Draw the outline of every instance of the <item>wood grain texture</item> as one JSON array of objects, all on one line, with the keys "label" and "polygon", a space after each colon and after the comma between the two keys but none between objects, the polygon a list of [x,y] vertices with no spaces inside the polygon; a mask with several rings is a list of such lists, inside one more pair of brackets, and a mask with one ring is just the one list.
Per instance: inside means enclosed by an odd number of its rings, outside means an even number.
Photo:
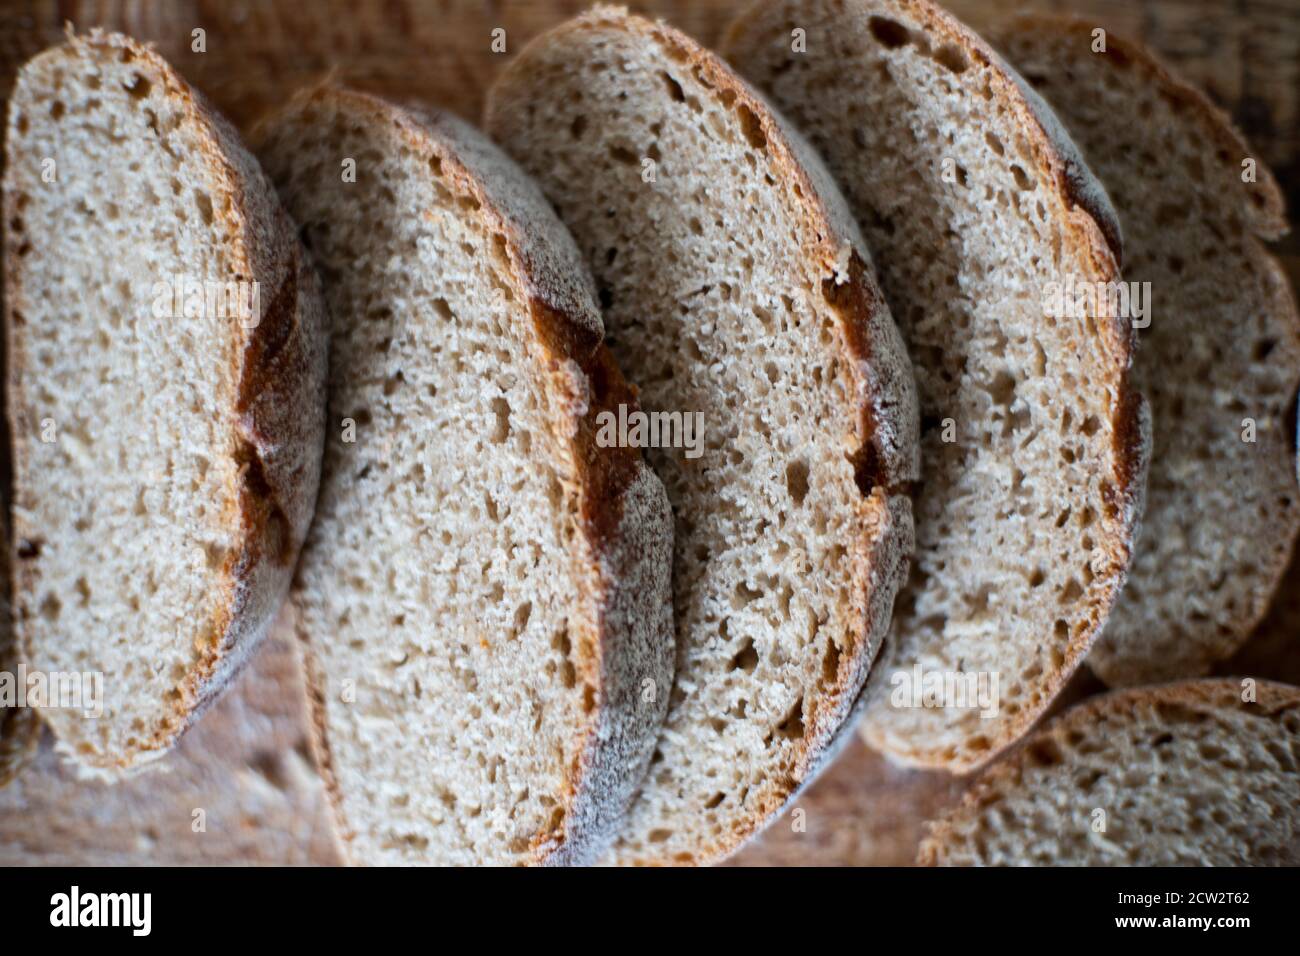
[{"label": "wood grain texture", "polygon": [[[104,24],[152,41],[225,112],[244,126],[285,98],[292,88],[329,75],[385,95],[426,99],[477,122],[487,85],[527,40],[590,5],[586,0],[88,0],[0,0],[0,99],[22,59],[59,39],[64,16],[81,29]],[[1295,0],[947,0],[952,11],[975,26],[1024,8],[1082,15],[1148,44],[1228,111],[1280,180],[1293,213],[1300,208],[1300,4]],[[856,742],[795,804],[805,811],[806,832],[796,833],[785,816],[733,860],[733,865],[901,865],[911,861],[927,819],[956,797],[963,785],[952,777],[895,769]],[[206,844],[189,837],[189,819],[172,819],[138,787],[105,800],[96,825],[108,835],[84,835],[73,810],[49,810],[21,825],[12,822],[13,791],[0,792],[0,861],[237,861],[241,852],[253,859],[331,862],[320,852],[319,816],[302,829],[275,799],[237,826],[224,849],[210,826]],[[1300,562],[1296,562],[1280,591],[1277,604],[1254,638],[1220,670],[1300,683]],[[710,46],[743,4],[737,0],[647,0],[628,4],[637,12],[661,16]],[[208,780],[250,779],[251,768],[286,759],[299,737],[290,727],[282,743],[209,771]],[[29,807],[78,806],[78,786],[48,769],[36,781],[54,780],[44,795],[31,779],[24,785]],[[208,729],[227,705],[223,701],[181,747],[208,768],[220,766],[195,751],[207,742],[228,739],[221,725]],[[1300,241],[1293,233],[1278,250],[1294,282],[1300,285]],[[1056,708],[1097,691],[1079,677]],[[190,51],[190,29],[206,29],[207,53]],[[505,28],[507,52],[492,52],[492,29]]]}]

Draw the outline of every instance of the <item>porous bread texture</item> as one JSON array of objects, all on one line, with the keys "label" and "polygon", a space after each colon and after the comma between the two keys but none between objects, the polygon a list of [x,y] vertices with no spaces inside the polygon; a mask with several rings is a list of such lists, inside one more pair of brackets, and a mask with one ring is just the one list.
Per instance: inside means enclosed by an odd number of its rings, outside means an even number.
[{"label": "porous bread texture", "polygon": [[281,618],[228,689],[167,757],[151,765],[148,771],[120,781],[87,780],[57,754],[48,731],[27,769],[0,793],[0,866],[263,866],[338,865],[342,859],[323,783],[312,760],[309,738],[309,710],[298,645],[287,615]]},{"label": "porous bread texture", "polygon": [[333,318],[329,435],[319,510],[293,593],[316,696],[317,740],[351,861],[376,864],[575,863],[590,861],[609,842],[649,758],[672,680],[671,517],[663,488],[634,449],[597,447],[595,422],[610,407],[637,405],[604,346],[590,278],[575,247],[534,185],[500,151],[459,120],[343,90],[322,88],[304,93],[253,135],[320,265]]},{"label": "porous bread texture", "polygon": [[1185,681],[1152,688],[1122,690],[1088,700],[1063,714],[977,777],[961,804],[932,825],[917,858],[925,865],[1239,866],[1244,865],[1298,865],[1300,854],[1300,689],[1283,684],[1227,678]]},{"label": "porous bread texture", "polygon": [[[1288,280],[1263,243],[1287,233],[1282,197],[1274,179],[1220,111],[1138,46],[1108,30],[1105,52],[1094,52],[1093,23],[1035,16],[1002,28],[994,37],[1030,83],[1050,98],[1118,205],[1126,239],[1125,280],[1151,284],[1150,326],[1139,331],[1134,381],[1151,402],[1156,426],[1142,537],[1125,590],[1087,661],[1110,686],[1131,685],[1202,675],[1242,644],[1265,613],[1300,530],[1300,495],[1296,475],[1295,409],[1300,378],[1300,318]],[[1243,182],[1243,163],[1254,161],[1255,181]],[[1248,418],[1254,424],[1254,441],[1243,440]]]},{"label": "porous bread texture", "polygon": [[[965,771],[989,759],[1027,730],[1083,658],[1124,580],[1140,510],[1149,427],[1145,405],[1129,384],[1131,332],[1120,319],[1046,316],[1043,300],[1053,282],[1106,282],[1118,279],[1118,230],[1106,197],[1047,108],[979,38],[936,7],[920,0],[790,0],[755,5],[731,25],[724,47],[739,69],[767,91],[824,155],[873,247],[884,293],[908,343],[920,394],[922,481],[915,500],[917,545],[910,580],[896,603],[893,626],[871,679],[863,732],[870,745],[907,764]],[[998,681],[998,707],[990,709],[910,693],[918,672],[923,683],[947,678]],[[804,52],[791,50],[795,29],[804,30]]]},{"label": "porous bread texture", "polygon": [[522,52],[489,93],[487,128],[540,182],[595,271],[612,350],[636,378],[647,410],[703,415],[705,441],[699,458],[673,447],[646,451],[673,503],[676,526],[674,595],[678,676],[650,772],[608,862],[626,864],[708,863],[723,858],[773,818],[827,757],[860,691],[903,577],[912,538],[908,484],[916,478],[916,410],[910,369],[852,219],[816,159],[721,61],[669,27],[602,6],[542,36]]},{"label": "porous bread texture", "polygon": [[[14,444],[13,557],[15,628],[26,667],[46,673],[102,672],[104,714],[87,720],[79,709],[42,709],[63,751],[94,773],[119,774],[163,755],[234,674],[269,627],[282,600],[314,505],[322,445],[325,357],[323,309],[314,277],[269,183],[231,129],[151,50],[122,35],[93,32],[37,56],[21,70],[10,105],[4,196],[5,302],[8,354],[7,395]],[[258,315],[251,314],[252,285],[244,285],[246,320],[230,307],[182,315],[166,300],[157,319],[158,283],[172,284],[178,274],[197,282],[258,283]]]}]

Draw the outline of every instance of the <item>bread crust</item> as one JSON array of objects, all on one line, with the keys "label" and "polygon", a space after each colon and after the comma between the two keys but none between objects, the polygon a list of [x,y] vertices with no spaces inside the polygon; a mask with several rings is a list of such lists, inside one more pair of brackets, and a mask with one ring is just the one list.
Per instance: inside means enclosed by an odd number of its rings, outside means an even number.
[{"label": "bread crust", "polygon": [[[990,760],[1024,734],[1045,710],[1090,650],[1124,583],[1139,527],[1151,450],[1151,418],[1147,403],[1130,380],[1136,333],[1122,320],[1116,317],[1104,322],[1108,361],[1114,369],[1117,387],[1111,415],[1112,455],[1105,465],[1109,471],[1108,525],[1099,546],[1109,558],[1110,576],[1098,593],[1086,628],[1068,638],[1059,667],[1044,669],[1041,679],[1042,706],[1025,708],[1000,722],[986,749],[977,758],[963,753],[947,754],[918,740],[903,749],[873,731],[869,720],[863,722],[863,735],[871,745],[913,766],[943,768],[962,774]],[[1119,281],[1122,240],[1118,216],[1102,184],[1092,173],[1048,105],[1028,85],[983,39],[930,0],[895,0],[902,10],[940,43],[951,43],[993,73],[994,97],[1009,105],[1030,142],[1037,180],[1052,183],[1065,211],[1065,230],[1096,281]],[[733,58],[747,32],[758,25],[770,9],[768,3],[758,0],[737,16],[724,34],[722,49]]]},{"label": "bread crust", "polygon": [[493,130],[502,92],[514,74],[526,70],[531,54],[574,33],[602,29],[621,30],[662,50],[670,58],[690,68],[698,80],[737,108],[744,108],[783,175],[778,185],[801,220],[801,239],[811,272],[827,277],[823,287],[841,326],[845,362],[853,377],[858,427],[855,460],[858,483],[864,497],[863,514],[873,512],[880,531],[873,546],[862,540],[849,544],[854,557],[852,601],[864,610],[851,646],[841,653],[834,681],[829,684],[811,715],[805,714],[805,732],[789,776],[764,782],[761,793],[750,792],[749,802],[758,808],[735,822],[731,831],[716,841],[701,841],[694,855],[697,863],[723,860],[773,819],[819,772],[844,740],[871,663],[888,624],[894,597],[905,579],[913,542],[910,493],[919,475],[919,414],[907,352],[872,273],[868,249],[846,204],[818,156],[761,95],[741,79],[721,58],[665,23],[630,15],[624,8],[601,5],[533,39],[488,92],[484,126]]},{"label": "bread crust", "polygon": [[[1207,156],[1222,151],[1232,157],[1251,156],[1251,149],[1228,115],[1201,91],[1178,77],[1155,52],[1138,42],[1106,30],[1106,55],[1123,67],[1139,72],[1146,84],[1153,87],[1178,110],[1186,110],[1198,137],[1206,141]],[[1285,545],[1270,556],[1261,548],[1258,555],[1273,558],[1261,571],[1260,598],[1237,622],[1237,629],[1217,655],[1220,661],[1239,649],[1270,612],[1268,596],[1278,592],[1300,532],[1300,511],[1293,522],[1280,532]],[[1256,160],[1256,181],[1240,209],[1256,239],[1275,242],[1290,232],[1282,191],[1272,171],[1262,161]],[[1073,16],[1025,12],[998,23],[993,34],[998,38],[1023,34],[1072,35],[1081,43],[1090,43],[1096,22]],[[1256,249],[1259,265],[1271,276],[1269,284],[1276,293],[1274,302],[1276,318],[1291,330],[1291,337],[1300,341],[1300,310],[1293,287],[1277,259],[1264,248]],[[1100,660],[1095,654],[1089,662],[1098,675],[1112,685],[1148,682],[1160,676],[1150,673],[1125,673],[1124,661],[1114,659]],[[1181,676],[1196,676],[1210,671],[1216,661],[1206,661],[1187,668]],[[1300,444],[1294,431],[1291,438],[1300,483]]]},{"label": "bread crust", "polygon": [[[270,290],[268,308],[254,328],[233,322],[230,354],[213,359],[230,363],[237,386],[229,416],[241,472],[235,493],[239,504],[225,519],[238,531],[239,546],[231,550],[222,569],[224,602],[207,632],[213,635],[178,684],[171,713],[135,753],[89,756],[60,739],[59,749],[91,770],[117,775],[165,755],[239,670],[270,627],[284,597],[314,509],[324,437],[324,385],[327,360],[324,309],[315,275],[268,180],[229,124],[151,48],[120,34],[94,30],[82,37],[69,32],[67,43],[39,57],[114,55],[150,71],[169,97],[175,98],[208,141],[200,160],[212,166],[233,201],[218,213],[237,235],[233,271]],[[23,288],[20,258],[10,254],[4,263],[6,344],[12,365],[5,374],[15,466],[24,461],[31,439],[18,429],[20,398],[15,370],[26,371],[22,352],[16,348],[16,323],[34,292]],[[15,527],[10,550],[20,653],[30,661],[33,652],[21,628],[23,595],[29,591],[32,575],[23,571],[20,540],[38,530]],[[5,224],[18,213],[13,189],[5,188]],[[6,246],[15,239],[6,231]]]},{"label": "bread crust", "polygon": [[[665,688],[671,685],[673,664],[670,577],[673,529],[666,494],[636,449],[597,446],[598,416],[622,405],[638,407],[636,392],[623,378],[604,343],[603,321],[596,307],[594,283],[569,236],[530,181],[500,152],[458,118],[414,104],[396,105],[367,93],[322,86],[297,96],[288,113],[310,103],[333,100],[379,124],[394,126],[410,148],[438,165],[445,181],[477,204],[473,214],[504,239],[503,248],[532,321],[531,333],[546,357],[540,373],[552,393],[562,397],[568,416],[568,454],[574,464],[583,536],[574,558],[595,572],[595,592],[577,596],[590,618],[574,642],[579,683],[597,688],[597,704],[575,731],[580,757],[566,772],[559,822],[533,837],[532,852],[535,863],[550,865],[586,862],[608,843],[649,760],[669,695],[660,692],[651,704],[639,700],[644,680]],[[312,639],[298,618],[297,630],[309,650],[309,685],[313,704],[313,741],[340,827],[348,831],[326,731],[326,688],[310,650]],[[262,122],[253,133],[256,142],[277,119]]]},{"label": "bread crust", "polygon": [[[1243,682],[1235,677],[1191,680],[1155,686],[1118,690],[1089,698],[1057,716],[975,777],[959,803],[930,825],[918,851],[917,863],[926,866],[943,865],[944,844],[956,837],[959,826],[983,815],[1009,790],[1018,786],[1026,765],[1032,765],[1039,747],[1061,752],[1068,741],[1087,734],[1100,718],[1140,720],[1140,712],[1164,705],[1180,706],[1201,714],[1238,709],[1274,718],[1300,708],[1300,688],[1271,681],[1256,681],[1256,702],[1242,702]],[[1059,860],[1058,864],[1070,864],[1070,860]]]}]

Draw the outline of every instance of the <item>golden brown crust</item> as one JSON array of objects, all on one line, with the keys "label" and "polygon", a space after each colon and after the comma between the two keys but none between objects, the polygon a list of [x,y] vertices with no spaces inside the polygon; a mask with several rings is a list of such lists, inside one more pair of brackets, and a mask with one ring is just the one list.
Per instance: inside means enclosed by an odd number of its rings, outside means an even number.
[{"label": "golden brown crust", "polygon": [[[78,753],[76,758],[113,774],[168,751],[238,671],[269,628],[283,598],[314,507],[323,441],[326,350],[323,307],[316,281],[297,240],[295,230],[267,180],[234,131],[152,48],[122,35],[95,30],[84,37],[69,33],[68,43],[41,56],[71,56],[109,52],[150,72],[165,95],[176,99],[208,141],[200,160],[211,165],[230,195],[230,206],[220,214],[230,219],[235,240],[233,269],[241,277],[273,290],[266,315],[250,330],[234,323],[230,357],[239,385],[232,402],[231,423],[241,469],[237,512],[226,517],[239,528],[241,545],[232,551],[223,567],[225,601],[207,630],[211,637],[178,684],[171,713],[136,752],[99,761]],[[25,300],[20,280],[20,260],[10,256],[5,263],[5,310],[9,355],[15,355],[12,337]],[[28,441],[17,428],[18,402],[12,368],[6,370],[6,388],[15,459],[22,457]],[[12,571],[15,594],[26,584],[21,561],[15,559]],[[14,197],[6,194],[6,222],[12,217]],[[13,557],[21,558],[21,542],[14,542]],[[21,653],[30,659],[31,650],[24,645]]]}]

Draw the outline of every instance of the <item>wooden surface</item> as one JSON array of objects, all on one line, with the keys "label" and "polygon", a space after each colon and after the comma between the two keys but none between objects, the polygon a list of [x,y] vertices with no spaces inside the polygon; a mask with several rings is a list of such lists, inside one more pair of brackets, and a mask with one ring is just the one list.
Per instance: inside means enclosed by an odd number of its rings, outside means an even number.
[{"label": "wooden surface", "polygon": [[[236,122],[246,126],[295,87],[327,76],[391,96],[425,99],[477,121],[487,87],[498,70],[533,36],[589,5],[583,0],[122,0],[0,0],[0,100],[6,95],[18,61],[59,38],[64,17],[81,30],[101,24],[149,40]],[[949,0],[950,9],[974,26],[1025,8],[1073,13],[1151,45],[1186,78],[1201,86],[1231,115],[1261,159],[1277,173],[1293,213],[1300,209],[1300,0]],[[854,742],[836,764],[794,804],[804,815],[783,817],[732,862],[741,865],[898,865],[910,862],[926,821],[958,797],[963,784],[943,775],[898,770]],[[1284,585],[1281,600],[1258,636],[1221,670],[1300,682],[1300,572],[1297,565]],[[734,0],[643,0],[630,7],[665,19],[712,46],[740,4]],[[233,863],[256,835],[257,821],[245,816],[229,846],[181,837],[186,858]],[[89,793],[97,807],[131,804],[119,811],[135,826],[148,802],[135,790],[113,797],[80,789],[55,774],[64,805],[76,808]],[[273,756],[261,752],[211,765],[194,753],[206,773],[245,781]],[[314,842],[298,845],[268,834],[276,858],[330,862]],[[1300,284],[1300,240],[1293,233],[1277,249],[1295,284]],[[104,849],[121,860],[148,860],[148,840],[131,850],[127,832],[115,830],[124,842]],[[61,811],[27,817],[33,830],[45,825],[75,828],[75,818]],[[1099,689],[1085,674],[1079,676],[1060,706]],[[206,53],[192,52],[190,30],[206,30]],[[506,53],[492,52],[492,30],[505,29]],[[281,805],[274,802],[270,826],[282,825]],[[217,792],[229,803],[232,790],[217,783]],[[173,803],[188,806],[193,796],[187,791]],[[276,732],[299,739],[290,726]]]}]

